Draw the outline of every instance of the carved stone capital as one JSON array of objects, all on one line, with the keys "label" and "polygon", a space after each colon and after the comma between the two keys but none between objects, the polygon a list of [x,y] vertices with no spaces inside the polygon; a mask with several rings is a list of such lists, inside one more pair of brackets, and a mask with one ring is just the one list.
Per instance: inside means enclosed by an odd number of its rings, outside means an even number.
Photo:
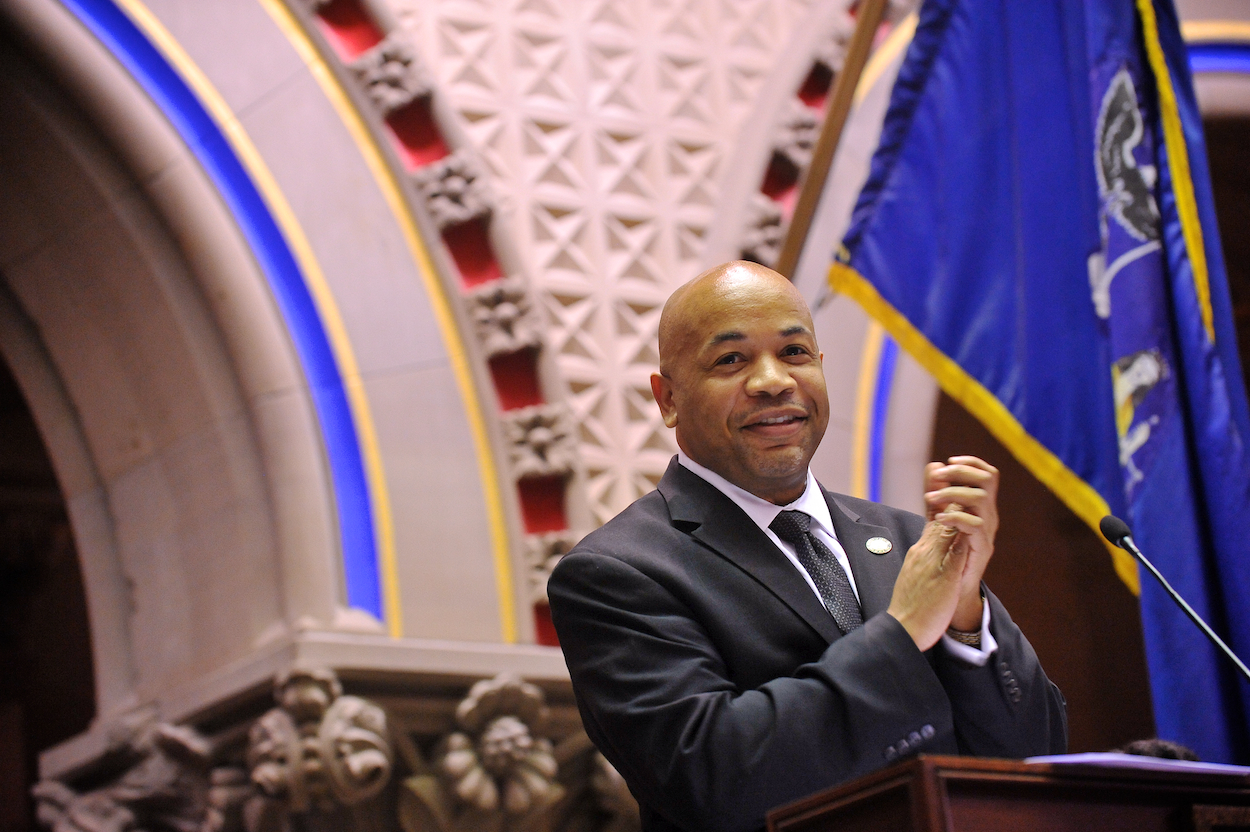
[{"label": "carved stone capital", "polygon": [[741,254],[743,258],[770,267],[775,265],[784,241],[784,229],[781,209],[778,204],[763,194],[758,193],[753,195],[750,205],[748,223],[744,233]]},{"label": "carved stone capital", "polygon": [[156,723],[142,727],[109,754],[125,762],[125,769],[105,785],[81,793],[56,780],[41,781],[32,790],[40,823],[57,832],[126,832],[155,829],[171,830],[175,832],[199,832],[205,823],[209,808],[209,747],[207,742],[190,728]]},{"label": "carved stone capital", "polygon": [[548,404],[518,409],[504,414],[503,423],[513,475],[518,478],[533,476],[564,475],[571,473],[574,467],[576,448],[572,420],[567,408],[560,404]]},{"label": "carved stone capital", "polygon": [[491,212],[491,201],[485,180],[468,154],[463,151],[458,151],[412,174],[413,180],[425,200],[426,208],[435,224],[440,230],[449,226],[488,216]]},{"label": "carved stone capital", "polygon": [[515,276],[492,282],[468,294],[466,300],[476,333],[488,358],[529,348],[539,347],[542,337],[523,279]]},{"label": "carved stone capital", "polygon": [[252,782],[266,795],[293,813],[357,804],[377,794],[389,782],[394,755],[389,742],[385,713],[376,705],[358,697],[341,695],[341,686],[331,670],[295,670],[278,678],[274,696],[279,705],[259,718],[250,730],[246,757]]},{"label": "carved stone capital", "polygon": [[434,86],[433,79],[420,60],[413,46],[402,31],[396,31],[354,60],[350,65],[350,69],[360,82],[373,102],[385,116],[414,100],[431,96]]}]

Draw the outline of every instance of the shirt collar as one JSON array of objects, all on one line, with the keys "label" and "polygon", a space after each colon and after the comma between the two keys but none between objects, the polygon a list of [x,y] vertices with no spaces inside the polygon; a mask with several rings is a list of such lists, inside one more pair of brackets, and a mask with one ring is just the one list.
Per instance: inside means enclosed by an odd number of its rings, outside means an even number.
[{"label": "shirt collar", "polygon": [[679,464],[696,474],[715,487],[735,503],[762,529],[767,529],[782,510],[795,510],[804,512],[813,518],[813,523],[836,540],[836,535],[828,505],[818,484],[809,468],[807,472],[807,483],[801,496],[790,504],[779,506],[761,498],[730,482],[720,475],[693,460],[680,450],[678,456]]}]

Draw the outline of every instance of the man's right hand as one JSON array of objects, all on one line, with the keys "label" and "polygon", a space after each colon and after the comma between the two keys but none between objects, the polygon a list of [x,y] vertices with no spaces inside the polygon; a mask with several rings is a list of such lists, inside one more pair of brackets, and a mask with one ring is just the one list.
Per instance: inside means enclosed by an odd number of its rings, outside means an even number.
[{"label": "man's right hand", "polygon": [[936,644],[949,626],[959,601],[962,576],[970,550],[968,536],[953,528],[931,520],[926,526],[921,538],[909,549],[895,584],[887,612],[900,622],[923,652]]}]

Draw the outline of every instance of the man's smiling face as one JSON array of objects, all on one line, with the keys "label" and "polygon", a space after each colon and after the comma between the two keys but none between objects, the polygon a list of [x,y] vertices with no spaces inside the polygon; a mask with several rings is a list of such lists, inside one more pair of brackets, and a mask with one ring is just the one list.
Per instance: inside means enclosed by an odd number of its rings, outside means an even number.
[{"label": "man's smiling face", "polygon": [[757,496],[782,505],[799,497],[805,485],[808,465],[826,429],[829,409],[823,369],[808,308],[797,290],[780,275],[756,264],[740,262],[716,268],[678,290],[666,306],[660,329],[661,373],[652,376],[652,388],[667,425],[676,428],[677,443],[689,457]]}]

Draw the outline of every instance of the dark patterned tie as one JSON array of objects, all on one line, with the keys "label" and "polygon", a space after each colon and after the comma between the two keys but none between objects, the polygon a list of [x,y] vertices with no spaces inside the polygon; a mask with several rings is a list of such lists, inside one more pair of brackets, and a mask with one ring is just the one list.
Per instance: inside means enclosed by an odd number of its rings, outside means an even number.
[{"label": "dark patterned tie", "polygon": [[813,580],[827,608],[844,634],[863,625],[862,614],[853,589],[844,570],[833,552],[809,531],[811,517],[805,513],[791,510],[780,512],[770,526],[771,530],[794,547],[799,560]]}]

